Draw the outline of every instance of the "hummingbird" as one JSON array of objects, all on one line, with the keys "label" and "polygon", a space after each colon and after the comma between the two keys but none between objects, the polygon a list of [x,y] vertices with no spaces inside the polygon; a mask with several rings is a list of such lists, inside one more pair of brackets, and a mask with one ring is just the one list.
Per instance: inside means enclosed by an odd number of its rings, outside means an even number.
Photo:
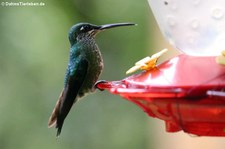
[{"label": "hummingbird", "polygon": [[64,86],[57,102],[49,119],[48,126],[49,128],[54,126],[57,130],[57,136],[59,136],[61,132],[64,121],[74,103],[81,99],[84,95],[95,91],[96,88],[95,85],[103,69],[103,59],[100,51],[95,41],[95,38],[98,33],[107,29],[124,26],[136,25],[132,23],[120,23],[100,25],[96,25],[88,23],[79,23],[72,26],[69,32],[68,36],[70,44],[70,49],[69,60],[65,75],[64,82]]}]

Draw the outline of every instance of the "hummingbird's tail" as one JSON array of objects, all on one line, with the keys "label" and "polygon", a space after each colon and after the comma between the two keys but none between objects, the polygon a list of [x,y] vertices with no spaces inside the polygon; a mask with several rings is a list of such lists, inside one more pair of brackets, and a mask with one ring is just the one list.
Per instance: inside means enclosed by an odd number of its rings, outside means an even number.
[{"label": "hummingbird's tail", "polygon": [[64,120],[64,117],[63,119],[59,117],[61,116],[59,116],[61,105],[62,107],[62,103],[65,97],[64,96],[64,90],[65,92],[64,88],[63,91],[62,91],[56,104],[50,117],[48,123],[48,127],[50,128],[54,126],[55,126],[56,129],[57,127],[57,136],[59,136],[60,135]]},{"label": "hummingbird's tail", "polygon": [[71,108],[76,101],[76,97],[78,93],[79,89],[80,88],[72,85],[66,85],[61,93],[53,111],[49,119],[48,126],[49,127],[53,127],[54,125],[57,130],[57,136],[59,136],[61,132],[61,131],[64,121],[68,114]]}]

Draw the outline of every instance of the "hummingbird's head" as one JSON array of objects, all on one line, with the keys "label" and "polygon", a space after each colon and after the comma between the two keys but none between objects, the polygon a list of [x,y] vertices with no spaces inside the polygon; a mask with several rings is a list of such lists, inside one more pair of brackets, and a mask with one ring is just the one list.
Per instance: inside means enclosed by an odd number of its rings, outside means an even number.
[{"label": "hummingbird's head", "polygon": [[71,45],[72,45],[77,42],[86,39],[94,39],[95,35],[100,32],[106,29],[113,28],[113,27],[126,26],[135,25],[137,24],[129,23],[118,23],[112,24],[100,25],[100,26],[88,23],[79,23],[72,26],[69,32],[69,38]]}]

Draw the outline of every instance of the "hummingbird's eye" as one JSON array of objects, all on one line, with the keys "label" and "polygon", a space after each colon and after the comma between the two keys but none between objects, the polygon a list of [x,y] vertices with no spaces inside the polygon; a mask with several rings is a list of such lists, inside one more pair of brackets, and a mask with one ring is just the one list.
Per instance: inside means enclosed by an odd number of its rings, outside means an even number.
[{"label": "hummingbird's eye", "polygon": [[83,25],[80,29],[80,31],[89,31],[90,29],[90,27],[86,25],[84,27]]},{"label": "hummingbird's eye", "polygon": [[85,31],[83,30],[85,29],[83,25],[80,29],[80,31]]}]

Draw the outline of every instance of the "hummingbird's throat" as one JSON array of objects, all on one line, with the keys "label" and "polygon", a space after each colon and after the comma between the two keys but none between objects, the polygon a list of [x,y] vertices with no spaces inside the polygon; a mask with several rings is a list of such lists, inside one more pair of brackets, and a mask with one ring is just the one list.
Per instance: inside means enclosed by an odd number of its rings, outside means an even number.
[{"label": "hummingbird's throat", "polygon": [[97,33],[97,32],[94,31],[96,30],[92,30],[86,33],[79,34],[76,39],[77,41],[78,42],[84,40],[94,40],[94,38]]}]

